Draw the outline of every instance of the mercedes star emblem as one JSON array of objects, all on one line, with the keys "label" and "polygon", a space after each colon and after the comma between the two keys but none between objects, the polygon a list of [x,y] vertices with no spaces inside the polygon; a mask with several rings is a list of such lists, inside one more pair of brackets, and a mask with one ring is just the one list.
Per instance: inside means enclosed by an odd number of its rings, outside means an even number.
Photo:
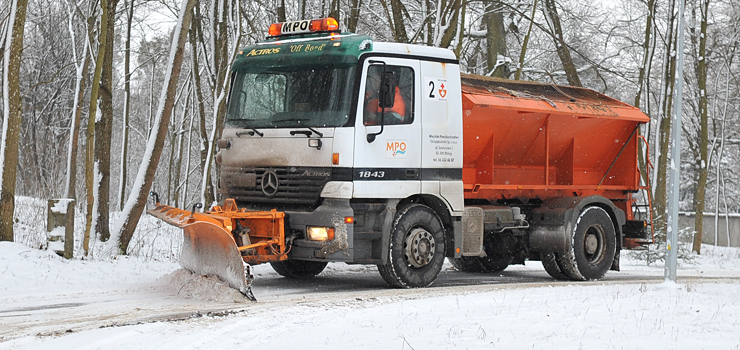
[{"label": "mercedes star emblem", "polygon": [[263,192],[267,197],[271,197],[275,196],[278,190],[279,183],[278,178],[276,173],[272,171],[268,171],[263,174],[261,186]]}]

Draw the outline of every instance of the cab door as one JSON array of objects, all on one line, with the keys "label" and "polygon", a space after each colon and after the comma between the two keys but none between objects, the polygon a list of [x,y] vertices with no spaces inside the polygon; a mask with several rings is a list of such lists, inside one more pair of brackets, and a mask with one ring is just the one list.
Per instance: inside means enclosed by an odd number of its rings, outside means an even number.
[{"label": "cab door", "polygon": [[[355,140],[353,182],[355,181],[353,198],[404,198],[421,192],[421,119],[419,61],[397,58],[377,56],[364,59],[355,122]],[[393,96],[382,101],[382,95],[379,90],[379,84],[390,80],[395,80],[391,90]],[[384,81],[382,76],[388,77]]]}]

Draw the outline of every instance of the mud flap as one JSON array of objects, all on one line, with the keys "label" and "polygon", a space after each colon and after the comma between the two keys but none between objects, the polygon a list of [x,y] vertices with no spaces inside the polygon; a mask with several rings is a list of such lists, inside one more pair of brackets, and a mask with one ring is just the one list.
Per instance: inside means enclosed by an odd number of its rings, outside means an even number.
[{"label": "mud flap", "polygon": [[194,222],[183,226],[184,236],[180,265],[187,270],[196,274],[216,276],[228,283],[231,287],[236,289],[252,301],[257,301],[251,290],[251,284],[253,277],[250,266],[244,262],[232,236],[221,227],[209,222]]}]

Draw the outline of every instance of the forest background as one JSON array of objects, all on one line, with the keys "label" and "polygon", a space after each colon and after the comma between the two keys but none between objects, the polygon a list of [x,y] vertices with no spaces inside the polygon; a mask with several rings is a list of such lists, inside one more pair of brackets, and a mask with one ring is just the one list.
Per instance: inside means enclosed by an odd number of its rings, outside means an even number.
[{"label": "forest background", "polygon": [[[0,0],[0,50],[2,54],[2,118],[0,217],[0,240],[16,240],[21,222],[46,222],[45,213],[28,214],[15,207],[19,196],[41,199],[74,197],[78,213],[85,215],[85,238],[75,255],[87,254],[90,240],[108,241],[111,254],[126,252],[151,188],[160,194],[162,202],[181,207],[213,202],[218,168],[212,160],[226,108],[230,65],[239,49],[266,38],[270,23],[330,16],[339,20],[341,30],[370,35],[377,41],[406,42],[448,48],[456,52],[462,72],[506,78],[587,87],[641,108],[652,120],[639,131],[648,141],[639,153],[643,180],[651,186],[656,232],[664,236],[668,164],[681,164],[680,211],[697,212],[693,250],[701,251],[703,213],[740,213],[740,114],[738,48],[740,41],[740,3],[732,0],[686,0],[682,113],[682,160],[670,160],[669,141],[676,70],[679,1],[673,0],[621,0],[589,2],[566,0],[498,1],[451,0],[53,0]],[[29,240],[24,243],[35,247],[44,243]]]}]

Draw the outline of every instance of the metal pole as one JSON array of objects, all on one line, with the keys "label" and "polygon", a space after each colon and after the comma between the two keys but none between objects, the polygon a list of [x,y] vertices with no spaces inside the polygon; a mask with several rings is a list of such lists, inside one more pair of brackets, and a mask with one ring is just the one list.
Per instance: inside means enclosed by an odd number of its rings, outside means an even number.
[{"label": "metal pole", "polygon": [[677,58],[676,67],[674,101],[671,144],[672,152],[671,154],[669,188],[668,219],[666,245],[665,281],[676,281],[676,274],[678,239],[678,210],[680,177],[681,151],[681,132],[683,73],[684,24],[684,14],[685,0],[680,0],[679,12],[678,35],[676,50]]}]

